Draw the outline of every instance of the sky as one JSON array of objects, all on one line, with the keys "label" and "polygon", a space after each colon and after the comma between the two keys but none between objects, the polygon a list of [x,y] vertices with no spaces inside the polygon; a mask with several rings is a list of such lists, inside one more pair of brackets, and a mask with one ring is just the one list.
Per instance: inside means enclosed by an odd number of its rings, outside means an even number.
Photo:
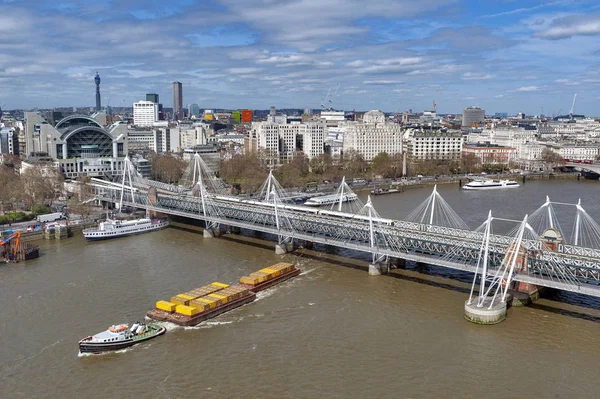
[{"label": "sky", "polygon": [[145,98],[145,93],[158,93],[165,108],[172,105],[171,82],[183,82],[183,105],[196,103],[202,108],[313,108],[330,107],[347,110],[421,111],[432,109],[435,100],[438,113],[458,113],[472,104],[484,108],[487,113],[568,114],[576,93],[575,113],[600,117],[600,3],[596,0],[565,1],[511,0],[375,0],[143,0],[103,0],[61,1],[0,0],[0,106],[6,109],[95,105],[94,74],[100,72],[103,105],[126,106]]}]

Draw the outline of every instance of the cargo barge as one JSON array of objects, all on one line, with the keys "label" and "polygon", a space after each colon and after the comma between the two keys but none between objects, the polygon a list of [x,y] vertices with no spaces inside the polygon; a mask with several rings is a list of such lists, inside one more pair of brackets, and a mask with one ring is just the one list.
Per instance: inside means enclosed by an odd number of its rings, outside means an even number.
[{"label": "cargo barge", "polygon": [[167,321],[182,326],[194,326],[202,322],[255,300],[257,292],[264,290],[299,274],[300,270],[288,263],[280,263],[240,278],[240,283],[232,286],[218,282],[214,282],[208,285],[174,296],[168,301],[163,300],[156,302],[156,307],[147,313],[147,317],[159,321]]},{"label": "cargo barge", "polygon": [[269,288],[291,278],[299,275],[301,271],[293,265],[288,263],[279,263],[266,268],[260,270],[260,271],[252,273],[248,276],[240,277],[240,285],[244,286],[256,293]]}]

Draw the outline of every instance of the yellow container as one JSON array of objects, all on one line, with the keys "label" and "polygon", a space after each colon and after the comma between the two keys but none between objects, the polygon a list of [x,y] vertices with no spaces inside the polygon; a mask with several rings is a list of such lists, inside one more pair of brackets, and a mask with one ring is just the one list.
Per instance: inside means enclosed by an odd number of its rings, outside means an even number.
[{"label": "yellow container", "polygon": [[211,285],[221,288],[228,288],[229,286],[230,285],[218,282],[213,282]]},{"label": "yellow container", "polygon": [[180,294],[176,296],[175,296],[170,299],[170,302],[177,304],[184,305],[188,305],[190,300],[195,299],[195,297],[185,294]]},{"label": "yellow container", "polygon": [[240,278],[240,282],[245,284],[254,285],[258,284],[259,282],[259,281],[258,277],[244,276]]},{"label": "yellow container", "polygon": [[211,307],[206,303],[203,303],[203,302],[196,300],[194,300],[190,302],[190,306],[195,307],[198,311],[199,313],[207,310]]},{"label": "yellow container", "polygon": [[203,302],[209,305],[210,308],[215,308],[217,305],[217,300],[213,299],[215,298],[204,297],[202,298],[198,298],[197,301]]},{"label": "yellow container", "polygon": [[210,294],[207,296],[215,299],[218,301],[220,301],[220,304],[225,304],[229,301],[228,300],[227,296],[222,295],[218,294]]},{"label": "yellow container", "polygon": [[160,310],[166,311],[170,313],[174,312],[176,308],[177,305],[174,303],[162,300],[157,302],[156,303],[156,308]]},{"label": "yellow container", "polygon": [[193,316],[199,312],[197,308],[191,306],[181,305],[177,305],[176,308],[176,313],[188,316]]}]

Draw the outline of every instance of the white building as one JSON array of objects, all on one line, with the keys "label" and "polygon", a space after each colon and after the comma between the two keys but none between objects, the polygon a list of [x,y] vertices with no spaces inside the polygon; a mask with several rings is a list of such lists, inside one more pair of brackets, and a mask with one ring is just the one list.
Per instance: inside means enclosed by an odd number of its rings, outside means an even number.
[{"label": "white building", "polygon": [[343,141],[343,152],[354,150],[363,156],[364,159],[369,162],[380,153],[385,152],[390,155],[402,153],[403,133],[402,127],[398,124],[386,122],[384,113],[378,110],[375,110],[364,113],[363,122],[348,122],[344,125],[345,129]]},{"label": "white building", "polygon": [[248,151],[264,150],[269,159],[272,164],[289,162],[297,151],[301,151],[310,159],[324,153],[325,130],[325,124],[322,122],[310,122],[302,123],[280,124],[268,122],[253,122],[248,140],[248,144],[246,147]]},{"label": "white building", "polygon": [[197,124],[190,125],[184,126],[183,124],[180,128],[181,142],[181,146],[183,149],[200,145],[206,145],[217,140],[214,136],[214,132],[211,127],[207,124],[202,124]]},{"label": "white building", "polygon": [[57,160],[62,173],[68,178],[75,178],[79,176],[113,176],[121,173],[123,161],[128,152],[127,129],[126,124],[116,123],[105,128],[94,119],[84,115],[72,115],[64,118],[57,122],[55,126],[49,124],[35,112],[26,112],[26,138],[28,153],[45,153],[52,159]]},{"label": "white building", "polygon": [[140,101],[133,104],[133,113],[134,125],[139,126],[152,126],[158,119],[158,104],[150,101]]},{"label": "white building", "polygon": [[321,111],[319,118],[325,121],[326,125],[329,126],[337,126],[345,121],[345,115],[344,111]]},{"label": "white building", "polygon": [[412,159],[458,160],[460,160],[463,143],[463,135],[459,132],[432,131],[411,129],[406,133],[407,141],[407,156]]},{"label": "white building", "polygon": [[177,128],[173,128],[131,129],[128,130],[127,142],[128,140],[129,149],[133,151],[144,150],[150,150],[158,153],[175,152],[179,152],[182,148],[180,140],[179,130]]}]

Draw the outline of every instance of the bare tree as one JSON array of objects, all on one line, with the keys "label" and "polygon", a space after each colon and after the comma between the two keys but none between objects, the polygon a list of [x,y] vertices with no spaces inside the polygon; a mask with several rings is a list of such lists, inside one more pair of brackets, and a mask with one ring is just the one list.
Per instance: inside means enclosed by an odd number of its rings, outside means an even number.
[{"label": "bare tree", "polygon": [[543,163],[545,167],[547,167],[552,170],[556,167],[565,164],[564,160],[561,155],[547,147],[542,150],[540,158]]}]

